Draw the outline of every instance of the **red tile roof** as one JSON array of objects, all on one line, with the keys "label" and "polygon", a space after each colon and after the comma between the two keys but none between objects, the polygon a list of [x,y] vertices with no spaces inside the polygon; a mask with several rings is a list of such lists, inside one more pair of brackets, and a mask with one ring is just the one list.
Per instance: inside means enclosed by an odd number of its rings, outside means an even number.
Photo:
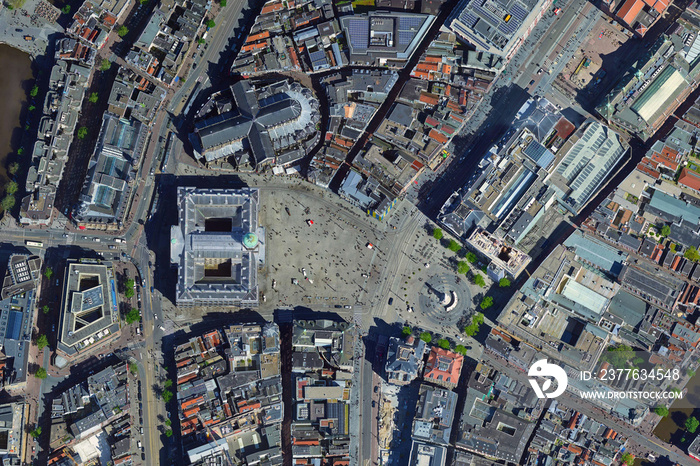
[{"label": "red tile roof", "polygon": [[438,383],[445,382],[445,383],[457,385],[460,375],[464,359],[464,356],[451,351],[436,347],[432,347],[428,357],[424,377],[424,379]]},{"label": "red tile roof", "polygon": [[644,0],[646,4],[655,9],[658,13],[663,14],[670,2],[669,0]]},{"label": "red tile roof", "polygon": [[424,71],[415,70],[410,74],[415,77],[426,80],[429,80],[430,76],[429,73]]},{"label": "red tile roof", "polygon": [[689,188],[693,190],[700,191],[700,175],[692,171],[685,167],[681,171],[678,183]]},{"label": "red tile roof", "polygon": [[246,43],[248,43],[255,42],[259,40],[269,38],[270,34],[268,30],[263,31],[263,32],[251,35],[247,38]]},{"label": "red tile roof", "polygon": [[432,127],[437,127],[439,123],[439,121],[433,117],[432,116],[428,116],[427,118],[426,116],[425,124]]},{"label": "red tile roof", "polygon": [[265,5],[262,10],[260,14],[266,14],[282,10],[284,5],[280,2],[276,2],[278,3],[273,3]]},{"label": "red tile roof", "polygon": [[446,136],[439,132],[434,129],[431,129],[429,133],[429,137],[442,144],[446,144],[448,142],[448,138]]},{"label": "red tile roof", "polygon": [[642,0],[627,0],[620,9],[617,14],[618,18],[627,25],[631,27],[639,13],[641,12],[645,4]]},{"label": "red tile roof", "polygon": [[437,96],[429,93],[421,92],[421,94],[419,100],[420,101],[427,104],[432,105],[437,105],[439,100]]}]

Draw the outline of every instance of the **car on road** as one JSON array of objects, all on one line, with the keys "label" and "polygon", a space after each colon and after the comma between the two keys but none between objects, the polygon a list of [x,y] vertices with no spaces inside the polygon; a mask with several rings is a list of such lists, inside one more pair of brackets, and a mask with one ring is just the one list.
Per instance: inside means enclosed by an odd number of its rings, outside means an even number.
[{"label": "car on road", "polygon": [[374,393],[377,393],[378,392],[378,388],[380,387],[376,386],[374,388]]},{"label": "car on road", "polygon": [[372,408],[375,408],[376,406],[376,401],[373,400],[372,403]]},{"label": "car on road", "polygon": [[391,305],[393,304],[393,297],[390,297],[388,301],[388,304]]},{"label": "car on road", "polygon": [[116,249],[116,246],[114,245],[109,245],[108,248],[111,249]]},{"label": "car on road", "polygon": [[530,81],[529,84],[531,87],[535,82],[534,78],[533,80]]}]

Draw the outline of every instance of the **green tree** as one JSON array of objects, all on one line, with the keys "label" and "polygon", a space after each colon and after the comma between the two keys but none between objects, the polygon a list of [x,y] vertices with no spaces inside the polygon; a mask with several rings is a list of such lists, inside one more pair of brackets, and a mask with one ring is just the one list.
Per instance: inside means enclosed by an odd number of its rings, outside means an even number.
[{"label": "green tree", "polygon": [[658,415],[662,417],[666,417],[669,415],[669,411],[667,407],[664,405],[658,405],[654,408],[654,412]]},{"label": "green tree", "polygon": [[11,181],[6,185],[5,189],[8,194],[15,194],[18,190],[18,185],[15,181]]},{"label": "green tree", "polygon": [[46,267],[44,271],[44,276],[48,279],[50,280],[54,273],[51,267]]},{"label": "green tree", "polygon": [[31,104],[28,108],[28,111],[33,112],[36,108],[36,106],[32,105]]},{"label": "green tree", "polygon": [[664,237],[668,237],[670,235],[671,231],[671,229],[669,225],[663,225],[662,229],[661,227],[660,235]]},{"label": "green tree", "polygon": [[446,350],[450,348],[450,342],[446,339],[439,339],[437,343],[439,347]]},{"label": "green tree", "polygon": [[206,40],[202,38],[199,38],[197,41],[199,45],[202,45],[206,43]]},{"label": "green tree", "polygon": [[432,340],[432,335],[428,332],[424,332],[420,334],[420,339],[427,343],[430,343]]},{"label": "green tree", "polygon": [[133,297],[135,293],[133,288],[126,288],[125,292],[124,294],[127,299],[131,299]]},{"label": "green tree", "polygon": [[165,423],[166,425],[166,426],[170,427],[172,425],[172,421],[170,419],[166,419]]},{"label": "green tree", "polygon": [[131,324],[136,322],[140,322],[141,318],[139,314],[139,310],[135,308],[133,308],[126,314],[125,318],[127,324]]},{"label": "green tree", "polygon": [[226,7],[227,3],[227,1],[225,0],[220,0],[220,6],[222,7]]},{"label": "green tree", "polygon": [[125,25],[123,25],[118,28],[117,33],[119,36],[123,38],[124,37],[128,34],[129,30]]},{"label": "green tree", "polygon": [[38,95],[39,89],[37,85],[34,85],[30,91],[30,95],[31,97],[35,97]]},{"label": "green tree", "polygon": [[146,5],[144,4],[148,3],[149,0],[140,0],[140,4],[142,5]]},{"label": "green tree", "polygon": [[40,367],[35,371],[34,376],[39,379],[46,379],[48,375],[46,369],[42,367]]},{"label": "green tree", "polygon": [[621,459],[621,460],[624,464],[628,466],[632,466],[634,465],[635,457],[631,454],[628,452],[622,454]]},{"label": "green tree", "polygon": [[138,372],[138,366],[134,363],[129,363],[129,370],[132,375],[136,375]]},{"label": "green tree", "polygon": [[436,240],[440,240],[442,239],[444,235],[442,229],[438,228],[435,228],[433,231],[433,236]]},{"label": "green tree", "polygon": [[459,243],[454,240],[451,239],[447,247],[450,250],[456,253],[458,253],[461,249],[461,245],[460,247]]},{"label": "green tree", "polygon": [[30,434],[34,439],[39,438],[42,432],[42,430],[40,426],[39,426],[30,432]]},{"label": "green tree", "polygon": [[460,274],[466,274],[469,270],[469,265],[467,262],[463,261],[459,261],[457,265],[457,272]]},{"label": "green tree", "polygon": [[15,175],[18,173],[20,166],[18,162],[12,162],[8,167],[8,171],[10,175]]},{"label": "green tree", "polygon": [[630,367],[630,366],[635,367],[643,361],[641,358],[637,357],[630,346],[622,344],[609,346],[607,349],[601,356],[602,360],[607,362],[617,369],[624,369]]},{"label": "green tree", "polygon": [[50,311],[50,309],[48,305],[44,305],[42,308],[42,312],[45,314],[48,314]]},{"label": "green tree", "polygon": [[135,280],[133,279],[127,279],[125,282],[125,286],[127,289],[131,288],[131,289],[135,288]]},{"label": "green tree", "polygon": [[691,261],[696,262],[700,259],[700,252],[699,254],[696,248],[696,247],[691,246],[685,251],[684,256],[687,259]]},{"label": "green tree", "polygon": [[466,355],[467,351],[466,347],[463,345],[459,344],[458,346],[457,344],[454,350],[454,351],[462,355]]},{"label": "green tree", "polygon": [[17,153],[20,157],[24,152],[24,147],[20,147],[17,151]]},{"label": "green tree", "polygon": [[488,309],[489,308],[493,305],[493,298],[489,296],[485,296],[482,300],[480,304],[480,308],[484,310]]},{"label": "green tree", "polygon": [[482,275],[478,273],[476,273],[473,277],[473,281],[476,285],[480,287],[484,287],[485,285],[485,281]]},{"label": "green tree", "polygon": [[172,399],[173,395],[173,394],[170,390],[166,389],[162,392],[162,397],[165,402],[167,403]]},{"label": "green tree", "polygon": [[405,337],[411,335],[412,331],[411,327],[407,326],[404,326],[402,330],[402,336]]},{"label": "green tree", "polygon": [[170,438],[173,434],[173,431],[170,429],[166,430],[165,433],[166,437]]},{"label": "green tree", "polygon": [[210,29],[215,27],[215,22],[212,20],[210,19],[206,21],[205,24]]},{"label": "green tree", "polygon": [[686,420],[685,425],[686,430],[690,433],[695,433],[695,432],[700,425],[700,421],[694,416],[691,416]]},{"label": "green tree", "polygon": [[77,133],[77,137],[82,140],[83,139],[87,136],[88,132],[88,131],[87,127],[83,126],[84,127],[79,128]]},{"label": "green tree", "polygon": [[1,206],[3,210],[11,210],[15,205],[16,201],[14,196],[9,194],[4,197],[0,203],[0,207]]},{"label": "green tree", "polygon": [[691,369],[687,369],[686,372],[687,375],[692,378],[693,377],[694,377],[696,373],[695,371]]},{"label": "green tree", "polygon": [[477,260],[477,256],[472,252],[468,252],[465,257],[465,258],[470,264],[474,264]]},{"label": "green tree", "polygon": [[165,388],[169,388],[173,385],[173,381],[169,379],[166,379],[163,384]]},{"label": "green tree", "polygon": [[103,59],[100,64],[100,70],[104,72],[109,70],[110,69],[112,64],[109,60],[105,59]]},{"label": "green tree", "polygon": [[484,315],[481,313],[477,313],[472,317],[470,325],[466,326],[464,330],[467,335],[471,337],[475,336],[479,331],[480,326],[484,321]]},{"label": "green tree", "polygon": [[94,92],[90,94],[89,99],[88,99],[90,103],[97,103],[99,99],[99,96],[97,92]]},{"label": "green tree", "polygon": [[37,339],[37,344],[38,348],[40,351],[42,350],[49,345],[48,339],[46,335],[42,333]]},{"label": "green tree", "polygon": [[508,287],[512,284],[511,283],[509,279],[504,277],[499,280],[499,287],[505,288],[503,287]]},{"label": "green tree", "polygon": [[61,10],[62,13],[67,15],[69,14],[71,10],[71,6],[70,5],[66,5],[62,7]]}]

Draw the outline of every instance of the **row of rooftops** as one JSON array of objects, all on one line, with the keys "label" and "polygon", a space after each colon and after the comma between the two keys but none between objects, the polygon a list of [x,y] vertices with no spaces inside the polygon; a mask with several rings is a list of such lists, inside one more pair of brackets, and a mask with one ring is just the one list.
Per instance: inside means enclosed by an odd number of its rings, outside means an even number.
[{"label": "row of rooftops", "polygon": [[[281,464],[281,435],[279,426],[283,416],[282,393],[280,370],[280,340],[279,329],[276,324],[268,322],[263,324],[251,323],[230,325],[222,330],[212,330],[175,347],[174,356],[177,373],[177,399],[182,434],[188,441],[188,456],[193,465],[207,458],[225,456],[224,450],[233,457],[236,453],[228,451],[228,444],[207,443],[201,444],[199,435],[210,429],[219,433],[220,437],[242,444],[246,454],[237,454],[253,464],[264,459],[270,460],[272,464]],[[256,434],[262,436],[263,442],[255,441]],[[257,445],[253,452],[249,451],[253,444]]]},{"label": "row of rooftops", "polygon": [[40,275],[41,261],[39,257],[20,254],[11,254],[8,259],[7,266],[0,292],[0,348],[2,352],[0,359],[0,384],[7,387],[24,384],[27,377],[28,355],[31,343],[33,312],[36,307],[36,285]]},{"label": "row of rooftops", "polygon": [[[700,341],[700,329],[684,317],[695,313],[700,301],[700,290],[696,282],[694,249],[700,246],[700,201],[687,189],[662,173],[680,172],[683,165],[694,166],[689,154],[693,149],[686,135],[696,131],[688,122],[680,122],[667,140],[655,143],[647,156],[647,164],[653,161],[658,178],[641,166],[631,173],[596,209],[583,225],[547,258],[511,301],[499,318],[499,322],[510,332],[575,367],[590,367],[597,362],[585,356],[596,351],[612,335],[634,346],[648,349],[654,362],[681,366]],[[573,340],[556,332],[557,317],[543,318],[545,311],[552,317],[552,306],[585,324],[583,335]],[[639,422],[648,407],[635,407],[637,415],[630,420],[623,412],[630,407],[624,404],[609,407],[631,423]],[[506,343],[494,343],[493,348],[508,347]]]},{"label": "row of rooftops", "polygon": [[[51,418],[56,429],[67,426],[69,435],[61,434],[60,445],[52,455],[58,458],[63,447],[74,448],[74,455],[79,456],[85,445],[105,442],[112,448],[106,453],[116,460],[130,455],[130,446],[124,447],[123,438],[131,436],[130,422],[128,412],[130,405],[128,369],[126,362],[107,367],[89,376],[86,380],[68,388],[51,401]],[[108,437],[105,433],[106,430],[112,433]],[[104,428],[111,424],[110,430]]]},{"label": "row of rooftops", "polygon": [[73,213],[73,218],[79,226],[90,228],[103,228],[116,230],[120,228],[129,209],[132,181],[135,176],[138,165],[145,148],[148,127],[135,118],[127,119],[121,118],[109,112],[104,112],[99,134],[93,154],[88,164],[87,175],[79,198],[79,202]]},{"label": "row of rooftops", "polygon": [[[354,171],[350,172],[342,184],[345,197],[372,215],[381,218],[386,215],[395,197],[403,193],[426,168],[433,169],[453,154],[443,151],[468,119],[495,76],[489,60],[478,54],[466,59],[470,53],[458,48],[454,34],[441,33],[429,46],[400,93],[397,100],[377,130],[353,161]],[[354,72],[349,76],[332,75],[324,79],[332,107],[331,116],[324,146],[312,160],[309,178],[320,185],[327,186],[353,146],[360,138],[376,106],[386,98],[387,92],[382,89],[390,73]],[[372,92],[366,92],[357,80],[375,80],[371,85]]]},{"label": "row of rooftops", "polygon": [[[166,2],[154,9],[145,28],[134,44],[134,48],[127,53],[126,61],[143,75],[163,84],[169,86],[176,82],[176,77],[193,42],[198,38],[204,27],[204,19],[213,5],[205,0],[179,0]],[[201,43],[197,50],[201,48]]]},{"label": "row of rooftops", "polygon": [[36,142],[33,148],[25,189],[29,194],[21,200],[20,223],[31,225],[45,225],[50,223],[53,214],[55,193],[63,174],[73,136],[81,108],[86,86],[90,73],[90,69],[76,63],[58,60],[52,69],[48,88],[42,108],[43,115],[40,124]]},{"label": "row of rooftops", "polygon": [[296,465],[323,461],[328,465],[343,466],[350,460],[350,435],[352,428],[350,421],[350,412],[351,390],[358,390],[351,383],[356,333],[354,325],[342,320],[316,319],[318,320],[294,320],[292,339],[292,365],[293,399],[294,403],[292,427],[292,457]]},{"label": "row of rooftops", "polygon": [[[688,10],[683,15],[694,18],[691,22],[680,20],[646,50],[643,56],[628,70],[615,87],[596,109],[602,117],[628,132],[636,135],[645,140],[653,136],[669,116],[687,97],[694,88],[700,68],[698,62],[700,42],[697,38],[697,33],[700,29],[700,16],[696,11]],[[628,0],[623,7],[627,5],[636,6],[630,10],[630,16],[635,12],[640,13],[642,7],[646,8],[648,4],[641,0]],[[666,2],[660,1],[656,5],[666,7]],[[656,11],[650,6],[650,11]],[[622,20],[631,26],[630,22]],[[647,26],[641,28],[646,31]]]},{"label": "row of rooftops", "polygon": [[[533,242],[550,233],[547,229],[555,222],[553,217],[564,217],[578,213],[586,206],[622,159],[628,147],[615,132],[595,121],[589,119],[575,133],[575,126],[563,117],[556,106],[544,98],[535,97],[523,104],[505,134],[483,158],[479,170],[465,186],[459,187],[443,207],[440,216],[441,223],[478,253],[514,277],[528,262]],[[560,214],[551,208],[554,202],[570,212]],[[504,261],[503,251],[511,251]],[[523,251],[518,248],[521,244],[528,245]],[[591,166],[597,167],[591,170],[583,170]]]}]

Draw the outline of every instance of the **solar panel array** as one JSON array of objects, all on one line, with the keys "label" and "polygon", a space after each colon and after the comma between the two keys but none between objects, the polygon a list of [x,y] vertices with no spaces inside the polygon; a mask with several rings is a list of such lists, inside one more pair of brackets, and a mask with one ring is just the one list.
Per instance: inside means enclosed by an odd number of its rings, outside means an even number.
[{"label": "solar panel array", "polygon": [[477,22],[478,18],[469,10],[464,9],[460,15],[459,17],[460,21],[469,26],[469,27],[473,27],[476,22]]},{"label": "solar panel array", "polygon": [[461,32],[464,36],[469,38],[469,40],[474,42],[479,45],[486,50],[487,50],[491,47],[487,44],[476,35],[469,30],[464,28],[458,23],[453,23],[452,28],[457,30]]},{"label": "solar panel array", "polygon": [[547,168],[551,163],[554,159],[554,155],[545,147],[537,141],[534,140],[524,149],[524,153],[534,162],[539,166],[543,168]]},{"label": "solar panel array", "polygon": [[493,15],[487,10],[480,5],[474,5],[473,9],[479,16],[494,26],[499,24],[500,20]]},{"label": "solar panel array", "polygon": [[352,19],[348,21],[348,33],[351,46],[356,49],[367,49],[369,44],[369,22],[365,19]]},{"label": "solar panel array", "polygon": [[518,29],[525,21],[527,19],[528,13],[521,5],[517,3],[513,3],[510,10],[511,19],[507,22],[502,22],[498,29],[505,35],[510,35],[515,33]]},{"label": "solar panel array", "polygon": [[411,43],[415,36],[415,32],[409,31],[399,31],[398,34],[398,44],[401,45],[406,45]]},{"label": "solar panel array", "polygon": [[398,28],[400,31],[409,30],[418,31],[424,22],[424,18],[418,17],[403,17],[403,16],[399,18],[399,23]]},{"label": "solar panel array", "polygon": [[520,25],[526,21],[528,15],[528,11],[523,8],[518,2],[512,4],[512,7],[510,13],[513,17]]}]

